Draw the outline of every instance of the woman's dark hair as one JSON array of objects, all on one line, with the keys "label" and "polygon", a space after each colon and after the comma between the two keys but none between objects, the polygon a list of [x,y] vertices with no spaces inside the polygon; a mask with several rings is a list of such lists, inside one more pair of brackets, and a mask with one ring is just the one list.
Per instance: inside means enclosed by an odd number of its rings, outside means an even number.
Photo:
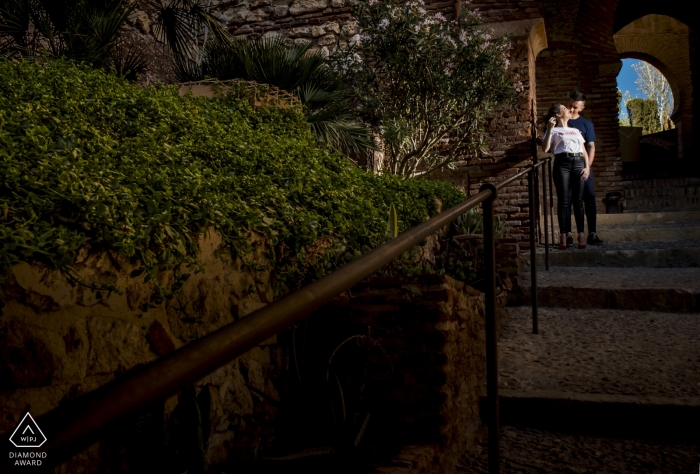
[{"label": "woman's dark hair", "polygon": [[544,120],[545,129],[546,131],[547,124],[552,117],[555,117],[560,114],[565,105],[562,104],[554,104],[549,110]]}]

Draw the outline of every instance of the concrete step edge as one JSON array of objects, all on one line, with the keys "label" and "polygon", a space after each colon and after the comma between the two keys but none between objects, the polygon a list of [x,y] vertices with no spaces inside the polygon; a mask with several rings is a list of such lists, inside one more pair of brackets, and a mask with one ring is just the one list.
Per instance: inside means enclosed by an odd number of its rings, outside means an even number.
[{"label": "concrete step edge", "polygon": [[[593,247],[583,252],[550,250],[549,258],[551,266],[588,267],[612,267],[681,268],[700,267],[700,247],[670,248],[622,249],[608,250]],[[545,266],[545,258],[544,249],[538,249],[536,257],[538,269]],[[527,265],[529,265],[531,255],[527,252],[523,254]]]},{"label": "concrete step edge", "polygon": [[[552,391],[536,391],[526,392],[504,389],[499,391],[500,397],[500,420],[502,425],[526,426],[531,428],[559,430],[570,432],[642,437],[656,437],[680,439],[700,439],[700,398],[670,398],[665,397],[575,393]],[[482,419],[484,419],[486,401],[482,398]]]},{"label": "concrete step edge", "polygon": [[[538,305],[542,307],[552,307],[590,309],[611,309],[684,313],[700,313],[700,290],[671,288],[602,288],[576,287],[569,284],[557,286],[538,284]],[[523,286],[524,305],[529,305],[531,291],[529,286]]]}]

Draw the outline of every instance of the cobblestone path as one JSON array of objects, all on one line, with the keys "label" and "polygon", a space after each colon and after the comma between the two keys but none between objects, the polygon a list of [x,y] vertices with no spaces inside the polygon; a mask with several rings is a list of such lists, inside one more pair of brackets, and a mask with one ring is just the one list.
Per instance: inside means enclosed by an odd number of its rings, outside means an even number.
[{"label": "cobblestone path", "polygon": [[[700,426],[692,424],[700,418],[700,247],[700,213],[656,213],[631,215],[603,216],[600,237],[612,242],[599,248],[552,250],[553,265],[548,273],[543,267],[543,254],[538,255],[539,334],[533,335],[530,307],[509,308],[510,320],[499,341],[499,389],[501,393],[501,453],[502,473],[700,473]],[[487,473],[486,431],[484,427],[472,451],[462,458],[458,473]],[[635,431],[634,426],[643,428],[647,420],[652,429]]]}]

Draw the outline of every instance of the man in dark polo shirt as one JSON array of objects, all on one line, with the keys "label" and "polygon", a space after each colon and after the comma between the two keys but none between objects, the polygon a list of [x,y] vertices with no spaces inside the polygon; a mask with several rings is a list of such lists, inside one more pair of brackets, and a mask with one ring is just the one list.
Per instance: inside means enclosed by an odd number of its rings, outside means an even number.
[{"label": "man in dark polo shirt", "polygon": [[[571,92],[568,106],[573,117],[568,121],[568,126],[578,129],[582,133],[589,159],[589,164],[591,168],[590,174],[584,185],[583,201],[588,229],[587,243],[590,245],[600,245],[604,242],[596,235],[596,209],[594,185],[594,178],[592,165],[595,158],[595,146],[596,138],[593,124],[579,114],[585,109],[585,95],[580,92]],[[573,238],[571,237],[571,243],[573,246]]]}]

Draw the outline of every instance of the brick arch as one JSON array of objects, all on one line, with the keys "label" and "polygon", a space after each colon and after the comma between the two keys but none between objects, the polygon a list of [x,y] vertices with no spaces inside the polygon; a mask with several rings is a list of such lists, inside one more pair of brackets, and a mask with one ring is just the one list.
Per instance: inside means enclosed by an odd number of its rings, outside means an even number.
[{"label": "brick arch", "polygon": [[610,2],[611,7],[615,2],[615,14],[613,24],[613,33],[616,33],[623,28],[633,22],[650,14],[654,14],[667,16],[685,24],[691,28],[700,29],[700,22],[696,16],[691,13],[688,0],[667,0],[663,1],[653,0],[618,0]]}]

